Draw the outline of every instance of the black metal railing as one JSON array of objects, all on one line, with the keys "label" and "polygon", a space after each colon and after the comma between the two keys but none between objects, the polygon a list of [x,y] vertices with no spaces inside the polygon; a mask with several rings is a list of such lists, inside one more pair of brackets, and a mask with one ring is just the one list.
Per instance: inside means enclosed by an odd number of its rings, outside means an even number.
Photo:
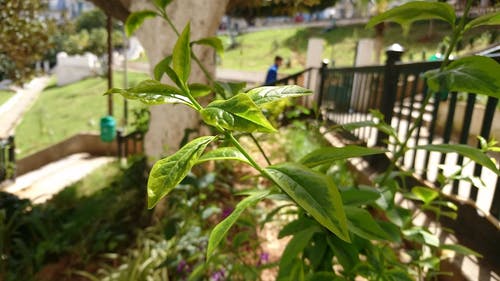
[{"label": "black metal railing", "polygon": [[310,88],[310,80],[311,82],[310,76],[312,72],[312,71],[316,69],[311,67],[305,69],[301,71],[285,77],[271,83],[266,84],[263,86],[268,86],[287,85],[298,85],[306,88]]},{"label": "black metal railing", "polygon": [[[403,51],[387,50],[387,64],[378,66],[339,68],[330,69],[323,67],[321,71],[321,85],[317,103],[323,117],[336,124],[343,125],[350,123],[376,120],[376,116],[369,111],[373,109],[379,110],[384,116],[384,120],[396,130],[399,139],[405,139],[409,134],[410,126],[417,118],[422,108],[424,99],[429,92],[423,73],[429,70],[439,68],[441,62],[399,63]],[[457,143],[479,146],[478,136],[488,139],[492,137],[500,138],[500,126],[493,128],[494,125],[500,123],[500,114],[496,114],[498,98],[477,95],[473,93],[438,93],[430,97],[430,103],[423,109],[424,115],[419,127],[411,133],[409,146],[423,145],[434,143]],[[398,163],[400,167],[412,171],[420,178],[434,184],[438,182],[437,175],[439,170],[446,169],[448,173],[453,167],[465,165],[463,174],[472,177],[481,178],[488,188],[479,190],[468,182],[455,180],[451,185],[444,188],[443,192],[474,201],[483,210],[500,220],[500,180],[494,173],[454,153],[440,153],[414,149],[406,152]],[[352,135],[369,146],[386,146],[390,152],[395,152],[397,148],[393,140],[383,133],[373,128],[367,127],[351,131]],[[500,61],[500,55],[493,55],[494,60]],[[500,160],[499,155],[490,155]]]},{"label": "black metal railing", "polygon": [[5,139],[0,139],[0,183],[8,179],[15,179],[16,173],[15,174],[16,169],[15,162],[16,164],[15,153],[15,140],[14,136],[10,136]]},{"label": "black metal railing", "polygon": [[122,131],[118,129],[117,134],[117,155],[119,159],[126,158],[132,155],[140,154],[144,152],[144,133],[140,132],[132,132],[126,135],[123,135]]}]

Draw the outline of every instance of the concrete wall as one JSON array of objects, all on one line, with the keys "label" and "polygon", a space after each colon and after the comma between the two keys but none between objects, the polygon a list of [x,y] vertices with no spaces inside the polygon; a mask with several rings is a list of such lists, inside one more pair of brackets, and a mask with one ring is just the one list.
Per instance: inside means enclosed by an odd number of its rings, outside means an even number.
[{"label": "concrete wall", "polygon": [[49,163],[56,161],[72,154],[85,152],[97,156],[116,156],[118,151],[117,148],[117,142],[115,141],[111,143],[105,143],[101,141],[99,135],[88,133],[82,133],[73,136],[52,146],[40,151],[34,153],[16,161],[16,174],[21,175],[37,169]]},{"label": "concrete wall", "polygon": [[98,57],[90,53],[87,53],[83,55],[70,56],[63,52],[57,54],[57,65],[55,69],[55,73],[57,78],[57,82],[58,86],[64,85],[79,81],[84,78],[93,76],[98,74],[101,70],[101,66]]}]

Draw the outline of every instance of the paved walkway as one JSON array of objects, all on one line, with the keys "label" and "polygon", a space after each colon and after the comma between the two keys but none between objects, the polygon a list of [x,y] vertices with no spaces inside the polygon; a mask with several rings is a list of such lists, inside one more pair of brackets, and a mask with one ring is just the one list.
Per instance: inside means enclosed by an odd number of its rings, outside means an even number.
[{"label": "paved walkway", "polygon": [[25,87],[16,89],[16,94],[0,107],[0,138],[5,138],[14,132],[15,128],[21,120],[24,113],[29,109],[43,89],[48,85],[50,78],[47,76],[43,76],[34,79],[29,83],[24,86]]},{"label": "paved walkway", "polygon": [[[292,28],[302,28],[319,27],[323,27],[328,28],[332,26],[332,20],[324,20],[320,21],[316,21],[297,23],[292,23],[288,22],[284,23],[275,23],[263,26],[252,26],[239,29],[241,33],[248,33],[261,31],[266,30],[270,30]],[[365,24],[368,22],[369,18],[351,18],[349,19],[337,19],[335,23],[335,27],[341,26],[345,26]],[[217,34],[220,35],[229,35],[229,30],[224,31],[218,31]]]},{"label": "paved walkway", "polygon": [[[263,84],[265,79],[265,75],[267,70],[260,71],[247,71],[241,70],[225,69],[217,68],[215,74],[216,80],[226,82],[247,82],[249,87]],[[149,63],[145,62],[129,62],[128,70],[133,71],[149,73],[150,69]],[[121,65],[116,65],[116,69],[123,69]]]},{"label": "paved walkway", "polygon": [[54,195],[66,187],[82,179],[101,166],[111,162],[117,158],[111,157],[93,157],[86,153],[78,153],[49,164],[41,168],[18,177],[15,182],[6,185],[2,190],[16,195],[21,198],[29,199],[35,204],[40,204],[50,199]]}]

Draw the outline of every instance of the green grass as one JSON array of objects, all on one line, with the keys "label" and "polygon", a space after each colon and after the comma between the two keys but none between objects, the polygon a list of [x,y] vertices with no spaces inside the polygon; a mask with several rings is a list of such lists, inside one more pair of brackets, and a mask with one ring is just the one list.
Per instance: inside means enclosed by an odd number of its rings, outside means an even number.
[{"label": "green grass", "polygon": [[[0,275],[6,280],[81,280],[73,275],[74,270],[88,269],[90,264],[98,265],[102,259],[98,258],[105,253],[119,253],[132,245],[138,231],[149,224],[151,212],[147,211],[145,204],[146,191],[145,187],[146,183],[145,172],[147,165],[144,158],[136,158],[123,168],[116,162],[103,166],[80,181],[66,188],[44,204],[32,206],[25,201],[16,201],[11,194],[11,215],[7,214],[8,230],[6,238],[9,261],[5,267],[0,268]],[[55,270],[44,270],[48,267]],[[5,194],[0,193],[4,199]]]},{"label": "green grass", "polygon": [[[18,156],[22,157],[81,132],[98,131],[99,127],[100,118],[107,114],[107,97],[101,95],[107,90],[107,82],[106,78],[96,77],[87,79],[68,85],[59,87],[53,86],[48,88],[43,91],[33,106],[25,115],[21,123],[16,129],[16,137],[18,152]],[[123,98],[118,96],[114,96],[114,115],[117,120],[117,124],[120,125],[123,115]],[[129,85],[131,86],[148,77],[146,74],[129,72]],[[123,73],[115,73],[114,78],[114,85],[120,88],[123,84]],[[129,101],[129,110],[142,106],[139,102],[133,101]]]},{"label": "green grass", "polygon": [[15,93],[16,92],[5,90],[0,90],[0,106],[12,97]]},{"label": "green grass", "polygon": [[85,177],[81,180],[67,187],[57,195],[59,200],[66,201],[64,198],[67,194],[71,194],[71,196],[75,201],[84,197],[91,196],[97,192],[105,188],[110,187],[113,181],[117,178],[122,175],[122,171],[118,162],[113,162],[100,167]]},{"label": "green grass", "polygon": [[[245,34],[238,36],[236,40],[240,45],[228,51],[230,41],[228,36],[220,36],[226,48],[226,52],[221,60],[220,68],[231,69],[238,69],[252,71],[266,71],[273,61],[274,55],[280,55],[287,60],[291,60],[291,68],[282,67],[280,73],[293,73],[305,68],[308,39],[313,38],[321,38],[325,40],[323,58],[334,60],[336,66],[352,66],[354,60],[356,44],[359,39],[366,38],[374,38],[374,30],[365,29],[363,25],[338,27],[326,33],[323,28],[292,28],[268,30]],[[408,61],[412,56],[414,61],[420,61],[425,50],[427,59],[438,50],[438,45],[451,30],[445,23],[435,21],[432,28],[433,32],[429,37],[429,22],[419,22],[413,25],[408,36],[404,36],[400,26],[393,24],[388,25],[385,33],[384,46],[388,46],[393,43],[398,43],[404,46],[406,50],[403,60]],[[471,37],[475,37],[475,50],[487,45],[487,36],[481,36],[483,29],[469,33],[463,41],[467,43]],[[465,52],[472,51],[468,47]]]}]

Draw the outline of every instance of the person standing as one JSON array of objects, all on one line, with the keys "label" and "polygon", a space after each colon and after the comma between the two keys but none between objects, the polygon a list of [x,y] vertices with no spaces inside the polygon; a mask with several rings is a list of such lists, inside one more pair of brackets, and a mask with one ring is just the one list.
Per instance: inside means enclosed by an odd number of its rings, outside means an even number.
[{"label": "person standing", "polygon": [[283,59],[281,56],[276,56],[274,60],[274,64],[269,68],[266,76],[265,83],[267,85],[274,83],[277,79],[278,68],[282,65]]}]

